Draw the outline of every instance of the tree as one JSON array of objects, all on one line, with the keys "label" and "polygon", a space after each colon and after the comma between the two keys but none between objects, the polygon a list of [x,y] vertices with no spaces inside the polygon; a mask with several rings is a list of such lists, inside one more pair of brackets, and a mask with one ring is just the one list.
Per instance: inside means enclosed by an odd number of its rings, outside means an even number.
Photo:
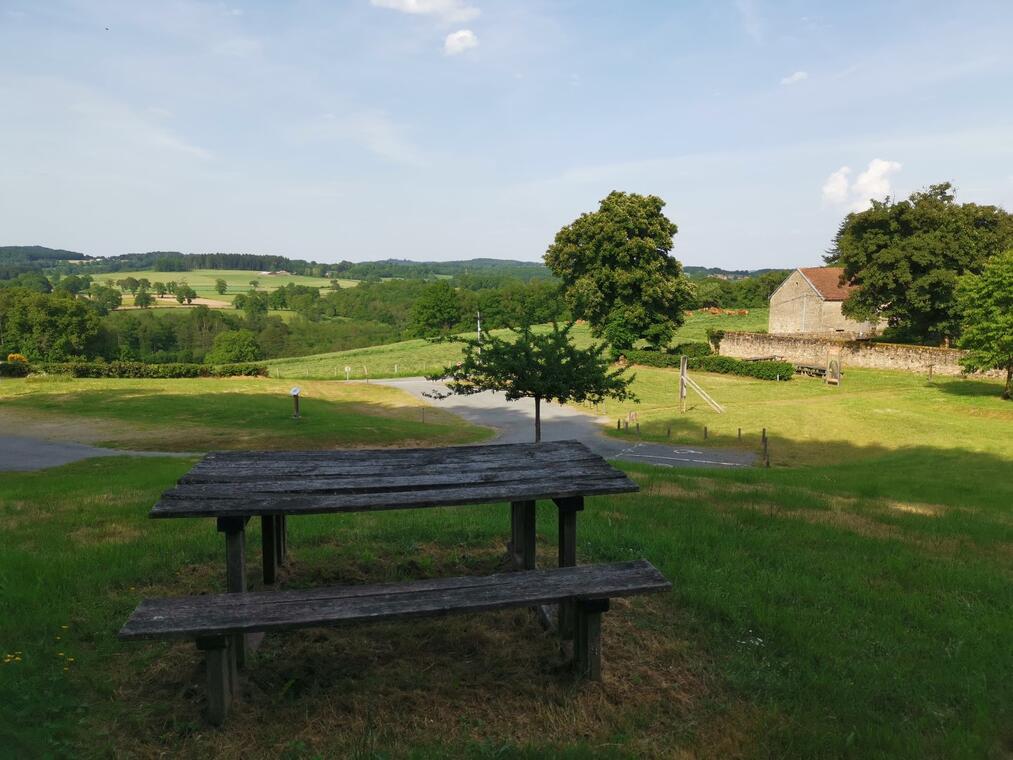
[{"label": "tree", "polygon": [[149,308],[156,300],[146,288],[140,288],[134,298],[134,305],[142,309]]},{"label": "tree", "polygon": [[90,290],[91,299],[96,305],[100,313],[104,314],[116,309],[122,305],[122,294],[118,289],[110,287],[93,285]]},{"label": "tree", "polygon": [[260,283],[261,282],[257,279],[253,279],[248,282],[253,290],[256,291]]},{"label": "tree", "polygon": [[412,324],[414,333],[421,336],[445,335],[462,319],[463,311],[458,292],[446,281],[439,281],[427,287],[415,303],[412,312]]},{"label": "tree", "polygon": [[176,285],[175,290],[175,297],[178,303],[182,304],[185,302],[190,305],[197,296],[195,291],[187,285],[181,283]]},{"label": "tree", "polygon": [[603,344],[594,344],[585,349],[576,349],[570,336],[572,321],[562,328],[554,321],[551,332],[536,333],[527,325],[514,331],[517,337],[512,341],[483,332],[481,341],[476,338],[457,339],[464,347],[463,359],[459,364],[448,366],[428,379],[445,380],[451,392],[464,395],[490,390],[503,392],[508,400],[533,397],[535,404],[535,442],[541,441],[541,422],[540,407],[542,400],[555,400],[560,403],[590,401],[596,403],[608,398],[637,400],[628,387],[634,378],[625,374],[622,368],[610,368]]},{"label": "tree", "polygon": [[602,337],[616,349],[629,349],[640,338],[657,347],[666,346],[684,320],[684,310],[692,303],[692,292],[678,261],[669,255],[678,227],[663,215],[664,201],[656,196],[613,192],[601,201],[598,211],[583,214],[574,222],[560,230],[545,254],[545,263],[563,283],[564,296],[575,318],[588,319],[595,337]]},{"label": "tree", "polygon": [[135,294],[140,286],[140,281],[131,276],[117,280],[116,285],[123,291],[129,291],[133,294]]},{"label": "tree", "polygon": [[263,355],[254,333],[248,330],[225,330],[217,334],[214,338],[211,350],[205,357],[205,363],[220,364],[255,361],[261,359]]},{"label": "tree", "polygon": [[994,369],[1006,370],[1006,378],[1002,398],[1009,400],[1013,391],[1013,248],[992,258],[985,266],[980,275],[964,275],[959,283],[957,295],[963,328],[960,345],[970,351],[962,362],[966,368],[972,371]]},{"label": "tree", "polygon": [[8,352],[21,353],[33,361],[63,361],[74,358],[86,358],[94,354],[101,331],[100,319],[96,309],[89,301],[75,298],[64,291],[51,294],[40,293],[23,288],[0,289],[0,323],[3,327],[1,352],[5,357]]},{"label": "tree", "polygon": [[890,326],[906,337],[923,342],[948,342],[959,334],[960,316],[955,301],[957,282],[960,275],[980,273],[988,259],[1013,245],[1013,216],[998,207],[955,203],[952,184],[942,183],[912,194],[906,201],[872,201],[871,209],[848,215],[841,224],[825,261],[844,267],[844,280],[859,287],[844,303],[843,312],[846,316],[863,321],[886,317]]},{"label": "tree", "polygon": [[159,298],[164,297],[169,290],[167,285],[162,282],[157,281],[153,283],[152,288],[155,292]]},{"label": "tree", "polygon": [[225,279],[219,278],[215,280],[215,288],[216,292],[220,295],[224,295],[227,290],[227,283]]}]

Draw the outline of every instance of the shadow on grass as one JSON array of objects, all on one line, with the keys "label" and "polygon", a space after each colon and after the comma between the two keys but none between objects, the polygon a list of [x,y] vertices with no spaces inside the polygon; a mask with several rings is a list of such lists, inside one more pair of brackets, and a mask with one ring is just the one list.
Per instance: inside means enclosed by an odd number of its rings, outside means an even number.
[{"label": "shadow on grass", "polygon": [[996,397],[1001,398],[1003,390],[1002,383],[984,381],[984,380],[963,379],[943,381],[938,380],[930,381],[933,385],[939,388],[942,392],[957,396],[974,397]]}]

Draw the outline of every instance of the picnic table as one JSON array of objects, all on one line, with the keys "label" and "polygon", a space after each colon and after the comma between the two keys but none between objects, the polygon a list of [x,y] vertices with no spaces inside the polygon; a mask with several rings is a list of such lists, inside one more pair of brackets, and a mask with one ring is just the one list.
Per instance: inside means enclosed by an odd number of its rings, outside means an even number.
[{"label": "picnic table", "polygon": [[[209,453],[163,495],[150,511],[151,518],[214,518],[225,539],[226,591],[234,593],[246,592],[246,525],[251,518],[261,517],[262,533],[263,577],[265,585],[274,584],[278,567],[287,557],[287,517],[300,515],[510,503],[510,550],[517,569],[535,569],[535,501],[552,500],[558,508],[558,566],[576,566],[576,522],[586,496],[637,491],[639,486],[577,440],[557,442],[406,449],[264,452],[246,451]],[[572,628],[572,611],[564,604],[560,610],[559,627],[565,636]],[[246,659],[246,644],[236,643],[240,667]]]}]

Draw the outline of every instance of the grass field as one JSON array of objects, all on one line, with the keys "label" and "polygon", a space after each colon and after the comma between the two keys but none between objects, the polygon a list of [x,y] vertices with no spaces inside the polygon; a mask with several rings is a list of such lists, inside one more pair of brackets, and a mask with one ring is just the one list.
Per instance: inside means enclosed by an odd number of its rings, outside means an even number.
[{"label": "grass field", "polygon": [[[561,669],[553,643],[525,610],[268,636],[245,677],[242,701],[224,730],[203,724],[201,658],[191,643],[121,644],[114,634],[142,596],[211,592],[222,585],[221,541],[212,524],[195,521],[150,521],[145,514],[159,493],[187,470],[191,460],[93,460],[37,473],[0,475],[0,635],[5,660],[0,667],[0,743],[11,756],[366,757],[585,758],[652,757],[1001,758],[1013,749],[1013,526],[1010,460],[984,453],[926,448],[881,454],[873,462],[796,470],[678,471],[628,467],[643,489],[639,495],[591,499],[579,523],[579,562],[648,557],[675,583],[673,594],[616,603],[605,617],[605,682],[575,686]],[[304,518],[291,523],[292,564],[281,579],[286,587],[488,572],[501,566],[508,511],[506,505]],[[556,536],[552,506],[539,505],[540,563],[552,562]],[[259,551],[250,549],[250,578],[257,578]],[[256,525],[251,525],[250,547],[260,545]]]},{"label": "grass field", "polygon": [[265,379],[122,380],[53,378],[5,380],[0,386],[0,423],[6,429],[31,429],[53,437],[89,441],[100,445],[161,451],[199,451],[211,449],[261,448],[319,448],[459,443],[484,439],[490,431],[467,424],[446,412],[431,408],[392,388],[365,384],[301,383],[301,419],[293,419],[289,383]]},{"label": "grass field", "polygon": [[[601,409],[611,419],[610,434],[636,439],[635,429],[616,431],[614,421],[635,411],[640,421],[640,436],[646,440],[668,440],[700,446],[746,446],[758,451],[761,429],[767,428],[772,465],[826,464],[902,448],[923,446],[990,453],[1013,460],[1013,405],[1000,399],[1001,383],[993,380],[939,377],[932,378],[901,372],[846,368],[841,386],[829,386],[818,379],[798,376],[784,383],[705,373],[691,373],[704,390],[726,408],[726,414],[717,414],[690,390],[685,414],[678,409],[678,370],[636,367],[634,389],[640,404],[608,402]],[[738,428],[742,428],[743,442],[738,441]],[[703,439],[704,425],[708,428],[708,440]]]},{"label": "grass field", "polygon": [[[259,280],[258,289],[269,291],[292,284],[329,289],[331,285],[330,279],[309,277],[298,275],[261,275],[256,271],[199,269],[185,272],[163,272],[148,270],[94,274],[95,282],[104,283],[108,278],[114,281],[131,276],[137,279],[146,278],[151,282],[186,282],[201,298],[231,302],[236,294],[246,292],[251,289],[250,280]],[[224,295],[219,295],[215,289],[215,283],[218,278],[224,279],[229,287]],[[342,287],[356,286],[359,282],[352,280],[338,280]],[[133,303],[128,293],[123,300],[125,304]],[[157,305],[163,305],[163,299],[158,299]]]},{"label": "grass field", "polygon": [[[273,377],[326,379],[345,378],[345,366],[350,368],[348,376],[354,379],[368,377],[399,377],[423,375],[432,372],[457,360],[460,355],[460,344],[447,342],[437,343],[418,339],[360,349],[267,361]],[[675,336],[674,343],[690,341],[705,341],[707,329],[740,330],[765,330],[767,325],[767,309],[755,309],[744,315],[712,315],[705,312],[691,314]],[[588,325],[577,324],[572,332],[576,345],[585,346],[593,342]],[[497,335],[509,335],[509,330],[492,331]]]}]

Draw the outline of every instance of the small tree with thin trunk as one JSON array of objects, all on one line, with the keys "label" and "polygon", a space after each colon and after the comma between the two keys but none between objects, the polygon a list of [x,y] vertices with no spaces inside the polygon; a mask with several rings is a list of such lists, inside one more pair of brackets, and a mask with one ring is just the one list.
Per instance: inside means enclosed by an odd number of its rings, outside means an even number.
[{"label": "small tree with thin trunk", "polygon": [[969,350],[968,356],[961,361],[968,370],[1000,369],[1005,371],[1005,385],[1002,395],[1003,399],[1010,399],[1013,394],[1013,249],[989,259],[980,275],[968,275],[962,278],[958,287],[958,303],[962,318],[963,332],[960,341],[960,346]]},{"label": "small tree with thin trunk", "polygon": [[612,368],[605,354],[605,344],[594,344],[585,349],[576,348],[571,339],[572,322],[561,328],[555,321],[550,332],[534,332],[529,325],[515,330],[516,340],[509,340],[483,332],[482,338],[456,338],[465,347],[462,361],[430,376],[430,380],[444,380],[452,393],[469,395],[488,390],[503,392],[508,400],[533,397],[535,404],[535,442],[541,441],[541,401],[554,400],[560,403],[590,401],[597,404],[607,398],[637,401],[628,387],[634,378],[620,368]]}]

